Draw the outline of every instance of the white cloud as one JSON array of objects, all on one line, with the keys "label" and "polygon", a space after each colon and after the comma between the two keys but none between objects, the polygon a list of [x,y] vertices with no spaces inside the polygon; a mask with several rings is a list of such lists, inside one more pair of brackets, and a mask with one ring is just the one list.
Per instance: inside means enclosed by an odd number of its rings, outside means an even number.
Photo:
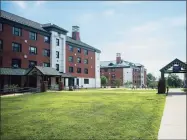
[{"label": "white cloud", "polygon": [[105,5],[112,6],[122,5],[127,4],[129,5],[130,4],[138,4],[142,2],[143,1],[106,1],[102,3]]},{"label": "white cloud", "polygon": [[[47,1],[26,1],[28,2],[24,1],[11,1],[18,6],[23,9],[29,8],[28,5],[31,6],[29,5],[34,4],[35,6],[39,6],[46,2]],[[32,5],[31,8],[33,8]]]},{"label": "white cloud", "polygon": [[107,17],[113,16],[115,14],[115,10],[111,9],[109,10],[103,11],[103,13],[102,14]]},{"label": "white cloud", "polygon": [[37,0],[36,5],[39,6],[42,4],[46,2],[47,1],[38,1]]},{"label": "white cloud", "polygon": [[25,9],[26,7],[27,6],[25,1],[13,1],[14,3],[20,7],[20,8]]}]

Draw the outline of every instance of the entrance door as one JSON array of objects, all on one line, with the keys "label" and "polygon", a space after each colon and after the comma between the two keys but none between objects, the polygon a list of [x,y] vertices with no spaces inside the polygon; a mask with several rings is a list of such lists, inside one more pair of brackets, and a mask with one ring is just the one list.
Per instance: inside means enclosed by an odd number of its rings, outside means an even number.
[{"label": "entrance door", "polygon": [[67,85],[71,86],[74,86],[74,78],[69,78],[68,80],[69,84]]},{"label": "entrance door", "polygon": [[29,87],[37,87],[37,76],[33,75],[34,76],[29,76]]},{"label": "entrance door", "polygon": [[79,80],[78,77],[76,82],[79,87]]}]

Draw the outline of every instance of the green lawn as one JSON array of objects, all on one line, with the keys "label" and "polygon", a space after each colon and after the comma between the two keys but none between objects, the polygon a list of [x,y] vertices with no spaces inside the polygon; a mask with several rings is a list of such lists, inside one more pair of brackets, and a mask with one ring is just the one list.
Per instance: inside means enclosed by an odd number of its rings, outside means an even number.
[{"label": "green lawn", "polygon": [[164,107],[165,101],[165,95],[157,95],[155,90],[135,90],[133,91],[129,90],[115,89],[113,90],[85,90],[69,92],[69,91],[49,93],[43,93],[1,98],[1,140],[21,140],[26,139],[35,140],[44,139],[48,140],[57,139],[72,139],[74,140],[81,139],[79,140],[88,139],[157,139],[157,136]]}]

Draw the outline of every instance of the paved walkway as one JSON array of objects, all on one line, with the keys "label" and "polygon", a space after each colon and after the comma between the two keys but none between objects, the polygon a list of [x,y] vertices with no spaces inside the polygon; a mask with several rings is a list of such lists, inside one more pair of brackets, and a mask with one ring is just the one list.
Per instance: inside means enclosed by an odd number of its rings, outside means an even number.
[{"label": "paved walkway", "polygon": [[168,139],[168,140],[175,139],[186,140],[186,93],[182,92],[181,93],[181,89],[170,89],[170,91],[167,97],[166,98],[166,102],[163,115],[161,122],[160,129],[158,134],[158,138],[159,140]]}]

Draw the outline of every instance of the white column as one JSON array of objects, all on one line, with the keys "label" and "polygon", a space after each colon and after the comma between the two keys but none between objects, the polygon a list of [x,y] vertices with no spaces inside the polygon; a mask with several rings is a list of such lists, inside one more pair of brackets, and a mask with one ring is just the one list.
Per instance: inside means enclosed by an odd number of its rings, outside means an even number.
[{"label": "white column", "polygon": [[65,81],[65,86],[68,87],[68,78],[66,78]]},{"label": "white column", "polygon": [[76,83],[77,78],[74,78],[74,85],[77,85],[77,81]]}]

